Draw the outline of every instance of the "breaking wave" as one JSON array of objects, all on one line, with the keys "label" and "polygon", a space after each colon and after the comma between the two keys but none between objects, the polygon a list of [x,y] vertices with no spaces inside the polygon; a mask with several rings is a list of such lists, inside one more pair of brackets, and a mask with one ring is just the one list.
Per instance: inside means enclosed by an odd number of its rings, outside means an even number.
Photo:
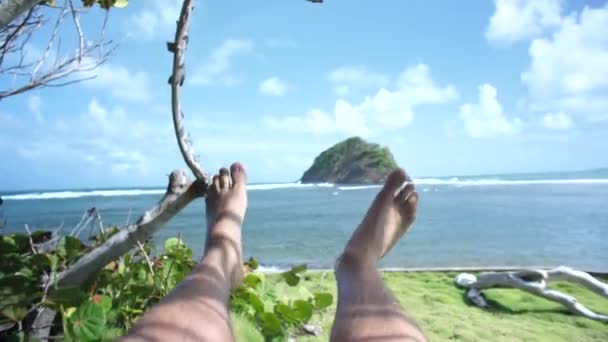
[{"label": "breaking wave", "polygon": [[[60,191],[38,192],[34,192],[19,194],[2,195],[2,198],[6,200],[35,200],[58,199],[70,199],[84,197],[106,197],[129,196],[156,195],[161,195],[165,193],[165,189],[119,189],[115,190],[101,190],[79,191]],[[334,184],[329,183],[307,184],[302,184],[298,182],[296,183],[257,184],[248,185],[246,189],[255,191],[258,190],[270,190],[292,188],[329,188],[334,187]]]},{"label": "breaking wave", "polygon": [[308,183],[304,184],[300,182],[293,183],[285,183],[263,184],[251,184],[247,186],[247,190],[273,190],[277,189],[296,188],[316,188],[321,187],[323,188],[334,187],[334,184],[330,183]]},{"label": "breaking wave", "polygon": [[608,179],[546,179],[524,180],[512,180],[490,179],[473,179],[461,180],[457,178],[446,179],[428,178],[421,178],[419,179],[415,179],[414,183],[422,185],[444,185],[467,186],[481,186],[504,185],[522,185],[545,184],[608,184]]},{"label": "breaking wave", "polygon": [[354,190],[359,190],[368,189],[379,188],[382,186],[380,185],[363,185],[359,186],[338,186],[337,189],[345,191]]},{"label": "breaking wave", "polygon": [[91,197],[95,196],[100,197],[133,196],[148,195],[164,194],[166,190],[158,189],[142,190],[135,189],[131,190],[102,190],[80,191],[65,191],[43,192],[39,192],[19,194],[7,195],[3,196],[3,199],[10,200],[29,200],[52,199],[65,199],[85,197]]},{"label": "breaking wave", "polygon": [[[458,178],[445,179],[433,178],[421,178],[413,180],[416,185],[428,185],[439,186],[444,185],[461,187],[468,186],[492,186],[550,184],[556,185],[575,184],[608,184],[608,179],[603,178],[595,179],[546,179],[524,180],[479,179],[466,179],[462,180]],[[6,200],[35,200],[58,199],[70,199],[84,197],[114,197],[127,196],[160,195],[164,194],[165,189],[118,189],[114,190],[96,190],[31,192],[27,193],[3,195],[2,198]],[[363,185],[341,186],[330,183],[305,184],[298,182],[293,183],[255,184],[248,185],[247,189],[251,191],[277,190],[280,189],[303,189],[330,188],[341,191],[346,191],[370,189],[382,187],[379,185]]]}]

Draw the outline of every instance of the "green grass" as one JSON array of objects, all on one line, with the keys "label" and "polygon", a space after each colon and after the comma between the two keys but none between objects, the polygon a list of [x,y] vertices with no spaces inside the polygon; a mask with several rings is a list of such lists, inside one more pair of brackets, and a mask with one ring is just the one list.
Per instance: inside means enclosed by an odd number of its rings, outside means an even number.
[{"label": "green grass", "polygon": [[[514,289],[497,289],[483,291],[492,306],[491,310],[483,310],[465,303],[463,290],[454,285],[455,272],[388,272],[383,274],[386,283],[397,299],[411,316],[417,321],[431,341],[457,340],[462,341],[480,341],[484,340],[501,341],[608,341],[608,324],[572,315],[561,305]],[[575,296],[583,305],[597,312],[608,313],[608,300],[580,286],[569,283],[554,283],[551,287]],[[313,292],[320,290],[336,293],[336,286],[333,272],[308,272],[308,288]],[[313,317],[313,323],[322,327],[323,335],[319,337],[297,337],[296,341],[327,341],[333,320],[336,302],[328,311],[319,316]],[[235,323],[235,332],[239,341],[262,341],[248,322],[237,317]],[[291,291],[287,287],[281,291]]]}]

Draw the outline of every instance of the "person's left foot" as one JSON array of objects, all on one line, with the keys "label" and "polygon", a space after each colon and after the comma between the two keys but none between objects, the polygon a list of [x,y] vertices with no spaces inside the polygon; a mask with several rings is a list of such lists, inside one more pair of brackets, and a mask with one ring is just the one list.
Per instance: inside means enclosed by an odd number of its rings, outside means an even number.
[{"label": "person's left foot", "polygon": [[236,265],[232,265],[234,270],[232,277],[233,284],[238,283],[242,277],[242,257],[241,226],[246,210],[247,205],[246,182],[246,173],[243,166],[239,163],[233,163],[229,170],[225,168],[220,169],[218,174],[214,176],[208,190],[206,198],[207,240],[205,249],[207,250],[214,244],[223,248],[229,248],[231,253],[235,249],[237,262]]},{"label": "person's left foot", "polygon": [[418,195],[412,182],[403,169],[397,169],[389,175],[383,187],[378,194],[361,223],[351,237],[345,248],[344,253],[354,258],[362,261],[375,262],[383,257],[407,231],[415,219],[418,201]]}]

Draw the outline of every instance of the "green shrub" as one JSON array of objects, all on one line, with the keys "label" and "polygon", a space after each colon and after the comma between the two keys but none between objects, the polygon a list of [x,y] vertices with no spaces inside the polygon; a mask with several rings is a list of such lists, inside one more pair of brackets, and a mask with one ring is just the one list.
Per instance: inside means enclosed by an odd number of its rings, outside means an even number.
[{"label": "green shrub", "polygon": [[[28,236],[23,234],[12,234],[0,237],[0,325],[13,327],[0,333],[0,340],[26,340],[33,317],[27,315],[37,308],[46,307],[54,310],[59,314],[61,324],[51,332],[56,336],[63,336],[66,341],[98,341],[113,340],[132,327],[139,317],[168,293],[191,272],[196,263],[192,256],[192,251],[179,237],[166,240],[161,254],[151,258],[151,245],[147,243],[105,266],[84,286],[77,288],[58,288],[53,282],[46,292],[41,285],[46,276],[53,280],[53,275],[71,265],[87,251],[104,241],[119,229],[107,229],[105,234],[101,234],[94,238],[90,247],[74,237],[62,237],[52,251],[45,253],[34,253]],[[283,273],[277,280],[267,281],[265,275],[256,271],[258,264],[253,258],[244,265],[248,271],[241,286],[232,292],[230,307],[239,319],[248,321],[265,340],[281,340],[298,333],[301,326],[309,322],[314,313],[322,311],[332,304],[333,298],[330,293],[312,293],[306,289],[302,273],[306,271],[306,265],[298,265]],[[298,288],[297,295],[287,295],[279,293],[280,284]]]}]

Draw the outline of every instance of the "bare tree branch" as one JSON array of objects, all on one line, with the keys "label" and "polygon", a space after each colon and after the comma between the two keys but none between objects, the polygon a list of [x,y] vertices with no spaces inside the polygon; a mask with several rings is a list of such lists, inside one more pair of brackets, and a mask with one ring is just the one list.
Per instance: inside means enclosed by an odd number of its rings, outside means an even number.
[{"label": "bare tree branch", "polygon": [[155,278],[155,273],[153,267],[153,265],[146,251],[145,250],[144,245],[139,241],[137,241],[137,245],[142,254],[143,254],[148,266],[150,272],[153,278],[154,276]]},{"label": "bare tree branch", "polygon": [[604,322],[608,322],[608,315],[595,313],[581,304],[572,296],[547,288],[547,283],[554,281],[566,281],[578,283],[603,296],[608,298],[608,284],[604,283],[585,272],[575,270],[569,267],[561,266],[551,270],[526,270],[514,272],[495,272],[483,273],[476,277],[472,274],[464,273],[459,274],[456,279],[457,285],[467,288],[467,298],[476,305],[486,309],[488,305],[480,290],[492,288],[516,288],[546,299],[563,304],[571,313]]},{"label": "bare tree branch", "polygon": [[194,7],[193,0],[184,0],[177,26],[175,37],[175,41],[167,44],[168,50],[173,53],[173,70],[169,80],[171,86],[172,108],[173,120],[175,132],[179,148],[184,160],[197,179],[207,182],[207,178],[200,165],[196,156],[193,151],[191,141],[185,130],[183,122],[184,116],[181,108],[180,95],[180,89],[185,79],[185,75],[184,54],[187,46],[188,36],[189,20]]},{"label": "bare tree branch", "polygon": [[172,172],[169,178],[169,184],[165,194],[155,207],[145,212],[136,223],[128,226],[111,237],[104,243],[82,257],[68,269],[57,275],[58,286],[79,286],[92,275],[111,261],[116,259],[125,253],[136,247],[138,242],[149,240],[153,234],[193,200],[204,195],[206,191],[207,184],[198,180],[193,182],[189,181],[184,171],[178,170]]},{"label": "bare tree branch", "polygon": [[[105,62],[118,45],[105,39],[105,31],[108,15],[107,10],[97,39],[87,43],[80,22],[80,14],[88,9],[75,7],[73,0],[65,0],[63,7],[47,8],[44,15],[40,14],[39,6],[32,8],[20,19],[15,19],[16,24],[10,24],[0,30],[0,77],[7,80],[0,89],[0,99],[20,94],[37,88],[65,86],[94,78],[95,76],[88,74],[83,74],[96,68]],[[31,61],[26,58],[26,50],[32,34],[44,32],[40,28],[45,27],[51,16],[54,20],[49,39],[43,53],[35,61]],[[64,19],[67,14],[71,14],[78,40],[76,44],[77,48],[67,53],[63,52],[61,46],[61,28],[64,24]]]},{"label": "bare tree branch", "polygon": [[34,254],[38,254],[37,249],[36,251],[35,245],[32,238],[30,229],[29,228],[28,224],[25,224],[25,229],[27,233],[29,241],[30,247],[32,251]]},{"label": "bare tree branch", "polygon": [[[79,45],[78,54],[78,60],[79,64],[82,61],[84,48],[84,38],[82,30],[80,23],[80,21],[75,8],[73,4],[73,0],[67,0],[69,1],[70,9],[77,33],[79,38],[79,42],[78,47]],[[105,20],[104,22],[104,27],[105,25]]]}]

